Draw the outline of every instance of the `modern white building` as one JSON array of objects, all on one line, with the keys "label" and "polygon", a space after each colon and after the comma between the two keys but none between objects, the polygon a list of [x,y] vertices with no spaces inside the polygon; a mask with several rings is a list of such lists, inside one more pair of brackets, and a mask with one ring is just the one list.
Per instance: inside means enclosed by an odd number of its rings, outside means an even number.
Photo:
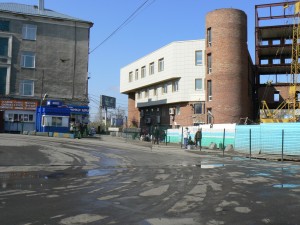
[{"label": "modern white building", "polygon": [[141,128],[156,125],[172,127],[189,125],[194,124],[205,123],[205,105],[206,95],[204,82],[205,78],[205,39],[201,40],[177,41],[169,44],[129,64],[121,69],[120,78],[120,92],[128,95],[128,125],[139,125]]}]

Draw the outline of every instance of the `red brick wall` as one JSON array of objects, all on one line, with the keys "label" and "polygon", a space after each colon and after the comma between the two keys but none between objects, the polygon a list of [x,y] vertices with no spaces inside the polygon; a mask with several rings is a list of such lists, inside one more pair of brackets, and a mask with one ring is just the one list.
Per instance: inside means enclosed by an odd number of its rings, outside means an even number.
[{"label": "red brick wall", "polygon": [[212,74],[206,74],[206,85],[208,80],[212,80],[212,101],[208,101],[208,96],[206,104],[207,108],[211,108],[214,118],[214,123],[232,123],[239,122],[240,118],[249,116],[252,117],[252,99],[248,92],[249,77],[253,77],[253,75],[249,73],[249,67],[251,67],[248,57],[249,55],[247,47],[247,17],[244,12],[236,9],[220,9],[208,13],[206,17],[206,29],[211,27],[212,39],[212,46],[207,48],[207,53],[212,55]]}]

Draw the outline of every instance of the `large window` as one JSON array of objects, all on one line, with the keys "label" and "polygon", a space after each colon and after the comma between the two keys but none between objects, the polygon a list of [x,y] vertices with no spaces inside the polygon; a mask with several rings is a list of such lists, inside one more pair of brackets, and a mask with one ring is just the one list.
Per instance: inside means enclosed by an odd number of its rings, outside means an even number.
[{"label": "large window", "polygon": [[0,20],[0,31],[4,31],[5,32],[9,31],[9,21],[6,21]]},{"label": "large window", "polygon": [[154,73],[154,62],[153,62],[149,64],[149,75],[155,74]]},{"label": "large window", "polygon": [[28,122],[32,122],[34,121],[34,117],[33,114],[29,114],[17,113],[13,113],[15,114],[10,113],[9,115],[8,113],[8,121],[14,122],[12,121]]},{"label": "large window", "polygon": [[6,84],[7,72],[7,68],[3,67],[0,67],[0,95],[5,95],[6,93]]},{"label": "large window", "polygon": [[196,51],[195,54],[195,65],[202,65],[203,62],[202,57],[202,50],[198,50],[200,51]]},{"label": "large window", "polygon": [[194,114],[205,114],[205,103],[203,102],[198,103],[194,104]]},{"label": "large window", "polygon": [[195,90],[198,91],[202,90],[202,79],[195,79]]},{"label": "large window", "polygon": [[23,96],[33,96],[34,94],[34,81],[30,80],[24,80],[20,81],[20,95]]},{"label": "large window", "polygon": [[173,92],[177,92],[179,89],[179,81],[174,81],[172,84],[172,90]]},{"label": "large window", "polygon": [[144,78],[146,75],[146,68],[144,65],[141,69],[141,78]]},{"label": "large window", "polygon": [[209,54],[207,56],[207,73],[210,74],[212,73],[212,56],[213,55]]},{"label": "large window", "polygon": [[208,28],[207,31],[207,46],[210,47],[212,46],[212,35],[211,28]]},{"label": "large window", "polygon": [[209,80],[207,82],[207,93],[208,101],[212,101],[212,82],[213,81]]},{"label": "large window", "polygon": [[159,59],[158,64],[158,72],[164,71],[164,58],[160,58],[162,59]]},{"label": "large window", "polygon": [[22,30],[22,38],[28,40],[36,40],[36,35],[37,27],[36,25],[28,24],[24,24]]},{"label": "large window", "polygon": [[2,37],[0,37],[0,56],[4,56],[7,57],[8,55],[8,38]]},{"label": "large window", "polygon": [[21,59],[21,67],[26,68],[35,68],[35,53],[31,52],[22,52]]},{"label": "large window", "polygon": [[42,117],[42,125],[45,126],[62,127],[67,127],[69,126],[69,122],[70,118],[67,116],[54,116],[46,115]]}]

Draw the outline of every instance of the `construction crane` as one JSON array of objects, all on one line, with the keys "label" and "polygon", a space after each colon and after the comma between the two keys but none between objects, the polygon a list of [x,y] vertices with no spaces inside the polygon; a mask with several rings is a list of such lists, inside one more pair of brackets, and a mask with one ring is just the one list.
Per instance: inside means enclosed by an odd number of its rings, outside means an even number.
[{"label": "construction crane", "polygon": [[[294,20],[292,32],[292,42],[291,65],[291,81],[290,83],[288,97],[282,101],[276,109],[271,111],[268,106],[265,100],[261,100],[262,106],[261,110],[265,113],[263,117],[261,112],[260,115],[260,121],[263,123],[267,123],[290,122],[295,122],[299,121],[299,117],[296,113],[299,108],[299,99],[298,97],[299,93],[298,76],[300,69],[299,70],[300,42],[300,30],[299,26],[300,22],[299,20],[300,6],[300,0],[294,4]],[[285,108],[286,112],[283,118],[281,112]],[[284,6],[288,8],[288,5]]]}]

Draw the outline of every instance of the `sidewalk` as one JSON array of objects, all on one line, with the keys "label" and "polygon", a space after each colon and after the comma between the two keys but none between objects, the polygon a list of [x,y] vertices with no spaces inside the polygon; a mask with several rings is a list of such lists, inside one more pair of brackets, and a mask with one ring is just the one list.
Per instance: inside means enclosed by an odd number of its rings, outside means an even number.
[{"label": "sidewalk", "polygon": [[[235,151],[223,151],[219,149],[215,149],[213,150],[206,147],[203,147],[200,152],[200,149],[192,149],[188,150],[183,148],[182,149],[180,144],[172,143],[165,143],[161,142],[159,145],[144,141],[128,139],[121,137],[116,137],[108,135],[100,135],[102,136],[93,137],[99,139],[104,142],[115,143],[117,142],[122,143],[126,143],[135,147],[144,147],[153,150],[161,151],[162,150],[179,151],[183,151],[195,154],[210,154],[217,155],[222,157],[224,153],[224,157],[243,157],[246,159],[250,159],[250,155],[251,154],[247,154]],[[282,160],[282,156],[280,155],[264,154],[252,154],[251,159],[255,159],[273,161],[280,161]],[[283,155],[283,161],[289,161],[300,162],[300,156],[297,156]]]}]

